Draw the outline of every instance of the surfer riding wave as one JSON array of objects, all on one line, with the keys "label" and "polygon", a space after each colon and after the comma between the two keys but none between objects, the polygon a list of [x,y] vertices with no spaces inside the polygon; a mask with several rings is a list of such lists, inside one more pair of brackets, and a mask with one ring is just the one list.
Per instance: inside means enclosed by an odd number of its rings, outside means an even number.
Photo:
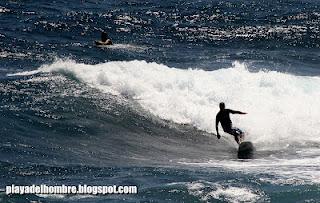
[{"label": "surfer riding wave", "polygon": [[232,122],[230,118],[230,113],[233,114],[248,114],[243,112],[229,109],[225,109],[225,105],[222,101],[219,105],[220,109],[216,116],[216,127],[217,137],[219,140],[221,136],[220,135],[218,129],[218,125],[220,121],[222,127],[224,131],[225,132],[234,136],[236,142],[239,144],[241,143],[241,139],[243,138],[244,134],[239,128],[232,127]]}]

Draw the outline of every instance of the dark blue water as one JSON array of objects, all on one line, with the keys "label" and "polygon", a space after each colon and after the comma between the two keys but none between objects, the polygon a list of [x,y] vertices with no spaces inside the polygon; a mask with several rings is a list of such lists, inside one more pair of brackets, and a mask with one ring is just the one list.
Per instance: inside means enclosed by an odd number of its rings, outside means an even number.
[{"label": "dark blue water", "polygon": [[[320,122],[320,66],[320,3],[316,1],[247,1],[241,0],[219,1],[86,1],[4,1],[0,2],[0,189],[0,202],[221,202],[320,202],[320,158]],[[138,185],[138,195],[83,196],[79,195],[5,195],[5,185],[24,185],[40,184],[55,185],[76,185],[80,184],[97,185]],[[246,132],[246,138],[256,146],[255,160],[237,160],[237,147],[232,137],[224,133],[219,141],[215,135],[215,117],[220,101],[225,101],[228,108],[249,112],[246,116],[233,115],[232,119],[235,125]],[[103,47],[94,46],[94,40],[99,40],[102,29],[107,32],[115,45]]]}]

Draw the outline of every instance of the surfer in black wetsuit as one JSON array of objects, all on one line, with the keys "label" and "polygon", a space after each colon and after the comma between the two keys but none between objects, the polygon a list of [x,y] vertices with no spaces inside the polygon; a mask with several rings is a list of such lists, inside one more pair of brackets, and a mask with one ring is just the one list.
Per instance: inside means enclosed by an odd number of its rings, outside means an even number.
[{"label": "surfer in black wetsuit", "polygon": [[106,32],[102,32],[101,35],[101,40],[104,44],[108,45],[112,45],[112,42],[110,38]]},{"label": "surfer in black wetsuit", "polygon": [[240,138],[242,138],[243,134],[243,133],[240,129],[232,127],[232,122],[231,122],[229,114],[248,114],[240,111],[236,111],[229,109],[225,109],[225,105],[222,101],[219,105],[220,109],[216,116],[216,127],[217,137],[219,140],[221,136],[220,135],[218,131],[218,125],[220,121],[222,127],[224,131],[225,132],[230,134],[233,135],[237,143],[240,144]]}]

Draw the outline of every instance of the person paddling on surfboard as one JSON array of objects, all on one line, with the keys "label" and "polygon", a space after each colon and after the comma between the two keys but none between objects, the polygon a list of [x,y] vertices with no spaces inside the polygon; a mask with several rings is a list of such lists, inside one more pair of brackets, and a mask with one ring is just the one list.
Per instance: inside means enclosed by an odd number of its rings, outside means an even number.
[{"label": "person paddling on surfboard", "polygon": [[106,32],[102,31],[101,34],[101,40],[99,41],[95,41],[96,45],[111,45],[113,44],[110,38]]},{"label": "person paddling on surfboard", "polygon": [[232,127],[232,123],[229,114],[248,114],[240,111],[236,111],[229,109],[225,109],[225,105],[222,101],[219,105],[220,109],[216,116],[216,127],[217,137],[219,140],[221,136],[220,135],[218,129],[218,125],[220,121],[222,127],[224,131],[225,132],[234,136],[235,140],[238,144],[240,144],[244,134],[239,128]]},{"label": "person paddling on surfboard", "polygon": [[110,38],[106,32],[102,32],[101,35],[101,41],[109,45],[113,44],[112,43],[111,39]]}]

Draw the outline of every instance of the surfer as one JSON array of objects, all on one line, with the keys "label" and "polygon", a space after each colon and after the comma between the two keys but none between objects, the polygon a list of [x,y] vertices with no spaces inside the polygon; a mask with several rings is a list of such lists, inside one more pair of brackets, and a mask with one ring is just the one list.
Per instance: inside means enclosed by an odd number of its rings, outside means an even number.
[{"label": "surfer", "polygon": [[222,127],[224,131],[225,132],[230,134],[233,135],[237,143],[240,144],[240,140],[243,136],[244,134],[240,129],[232,127],[232,124],[229,113],[230,114],[248,114],[240,111],[236,111],[229,109],[225,109],[225,105],[222,101],[219,105],[220,109],[216,116],[216,127],[217,137],[219,140],[221,136],[220,135],[218,129],[218,125],[220,121]]},{"label": "surfer", "polygon": [[102,32],[101,35],[101,41],[109,45],[113,44],[112,43],[111,39],[110,38],[106,32]]},{"label": "surfer", "polygon": [[96,45],[111,45],[113,44],[110,38],[106,32],[102,31],[101,34],[101,40],[99,41],[95,41]]}]

